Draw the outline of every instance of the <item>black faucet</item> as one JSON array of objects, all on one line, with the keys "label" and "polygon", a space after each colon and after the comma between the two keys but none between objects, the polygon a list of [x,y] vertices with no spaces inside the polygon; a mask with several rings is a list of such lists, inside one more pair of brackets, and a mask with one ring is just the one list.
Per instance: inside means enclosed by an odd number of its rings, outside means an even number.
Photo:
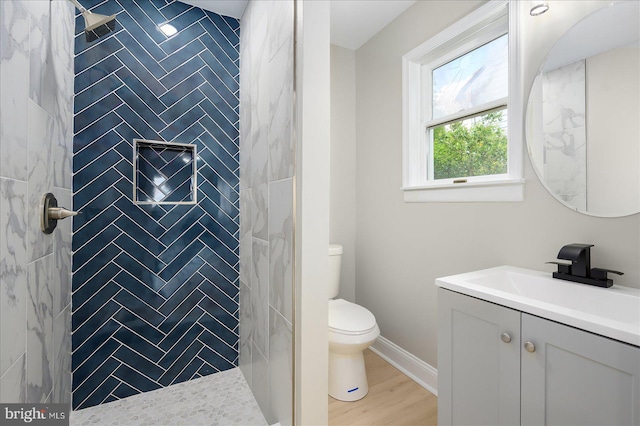
[{"label": "black faucet", "polygon": [[622,272],[607,269],[597,268],[591,268],[590,249],[594,244],[587,244],[573,243],[563,246],[560,250],[557,256],[558,259],[571,261],[571,263],[555,262],[546,262],[553,263],[558,265],[558,271],[553,273],[554,278],[560,279],[602,287],[611,287],[614,281],[608,277],[608,273],[623,275]]}]

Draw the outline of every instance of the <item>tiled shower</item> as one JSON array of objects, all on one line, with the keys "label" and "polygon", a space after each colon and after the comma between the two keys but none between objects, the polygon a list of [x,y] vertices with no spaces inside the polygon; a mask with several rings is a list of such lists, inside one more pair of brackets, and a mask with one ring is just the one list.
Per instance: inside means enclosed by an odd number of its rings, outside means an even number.
[{"label": "tiled shower", "polygon": [[[238,234],[239,230],[238,159],[239,21],[176,2],[122,1],[96,2],[93,12],[108,15],[116,14],[120,30],[96,44],[85,42],[83,17],[76,17],[75,68],[74,209],[83,213],[74,219],[73,255],[73,405],[76,410],[236,367],[238,351]],[[133,150],[137,139],[195,145],[197,178],[177,145]],[[184,191],[197,193],[190,204],[164,200]],[[170,25],[179,32],[171,38],[157,30],[159,25]]]},{"label": "tiled shower", "polygon": [[[1,2],[2,90],[0,163],[2,279],[1,312],[0,402],[71,402],[76,410],[239,367],[268,422],[292,423],[292,260],[294,157],[292,132],[293,90],[293,1],[250,2],[241,21],[172,0],[88,0],[81,3],[98,14],[116,14],[117,31],[89,44],[84,40],[82,19],[67,0],[14,0]],[[60,204],[82,212],[72,220],[65,219],[50,237],[39,232],[38,205],[44,192],[54,192]],[[158,29],[166,23],[178,32],[168,37]]]}]

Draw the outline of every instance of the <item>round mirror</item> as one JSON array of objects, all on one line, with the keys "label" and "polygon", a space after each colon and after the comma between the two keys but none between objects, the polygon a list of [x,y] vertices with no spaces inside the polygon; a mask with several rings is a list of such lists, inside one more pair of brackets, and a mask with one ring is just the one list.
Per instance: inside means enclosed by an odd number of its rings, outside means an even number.
[{"label": "round mirror", "polygon": [[531,89],[527,111],[526,132],[529,155],[538,177],[549,192],[564,205],[581,213],[604,217],[624,216],[640,212],[640,24],[640,1],[622,1],[596,11],[579,22],[563,35],[550,51]]}]

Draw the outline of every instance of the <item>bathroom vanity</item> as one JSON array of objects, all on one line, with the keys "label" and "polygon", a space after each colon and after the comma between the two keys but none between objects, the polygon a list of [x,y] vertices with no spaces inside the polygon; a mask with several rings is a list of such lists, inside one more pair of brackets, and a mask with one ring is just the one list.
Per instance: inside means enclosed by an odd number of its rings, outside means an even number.
[{"label": "bathroom vanity", "polygon": [[532,425],[640,425],[640,290],[615,285],[607,289],[553,279],[552,274],[506,266],[436,279],[438,294],[438,421],[440,425],[513,425],[517,424]]}]

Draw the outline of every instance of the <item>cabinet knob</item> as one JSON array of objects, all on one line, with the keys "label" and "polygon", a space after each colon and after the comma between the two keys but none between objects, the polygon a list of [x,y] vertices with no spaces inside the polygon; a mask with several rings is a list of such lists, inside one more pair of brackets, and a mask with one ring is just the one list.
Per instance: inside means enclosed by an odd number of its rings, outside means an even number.
[{"label": "cabinet knob", "polygon": [[503,342],[506,343],[510,343],[511,341],[511,337],[508,333],[504,332],[506,333],[502,333],[500,337]]},{"label": "cabinet knob", "polygon": [[525,350],[531,353],[535,352],[536,349],[534,344],[532,342],[528,341],[524,343],[524,346]]}]

